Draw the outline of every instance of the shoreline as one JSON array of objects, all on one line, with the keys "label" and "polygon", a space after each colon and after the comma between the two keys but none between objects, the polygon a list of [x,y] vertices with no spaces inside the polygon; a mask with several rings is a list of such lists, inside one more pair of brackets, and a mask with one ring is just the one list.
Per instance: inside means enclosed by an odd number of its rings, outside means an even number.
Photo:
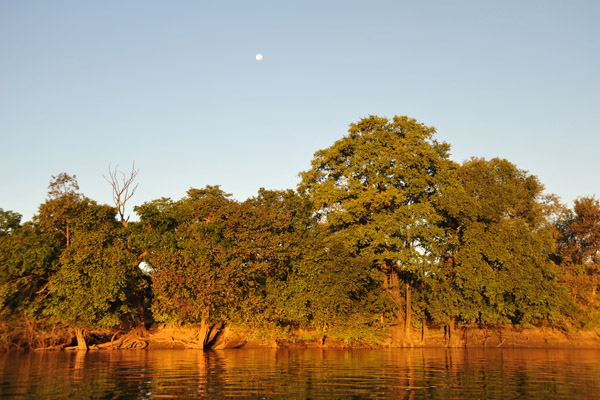
[{"label": "shoreline", "polygon": [[89,331],[86,336],[87,349],[78,348],[75,337],[67,331],[55,335],[53,341],[46,346],[32,346],[30,342],[21,342],[19,346],[4,345],[3,351],[85,351],[143,349],[179,349],[216,350],[242,348],[303,349],[374,349],[405,348],[489,349],[498,348],[525,349],[600,349],[600,328],[567,332],[560,329],[549,327],[518,328],[513,326],[470,328],[455,328],[450,338],[443,327],[428,327],[425,332],[411,331],[410,339],[399,335],[395,337],[391,336],[378,343],[354,342],[346,342],[340,339],[324,336],[317,336],[315,332],[300,331],[285,339],[276,336],[275,332],[264,332],[243,330],[228,326],[223,327],[219,325],[212,327],[204,342],[199,341],[201,326],[159,326],[148,330],[139,328],[126,331],[105,330],[101,331]]},{"label": "shoreline", "polygon": [[[412,340],[401,339],[395,342],[390,338],[381,343],[347,343],[343,341],[329,338],[286,340],[252,338],[251,334],[237,333],[232,329],[226,328],[214,337],[204,349],[209,350],[216,350],[242,348],[309,349],[371,349],[404,348],[504,348],[524,349],[531,348],[552,349],[600,349],[600,329],[571,332],[565,332],[559,329],[546,327],[536,328],[524,328],[503,327],[499,328],[457,328],[454,333],[454,339],[446,339],[443,328],[429,328],[423,339],[417,332],[413,332]],[[192,339],[197,336],[198,327],[162,327],[153,332],[149,332],[145,348],[152,349],[201,349],[198,344]]]}]

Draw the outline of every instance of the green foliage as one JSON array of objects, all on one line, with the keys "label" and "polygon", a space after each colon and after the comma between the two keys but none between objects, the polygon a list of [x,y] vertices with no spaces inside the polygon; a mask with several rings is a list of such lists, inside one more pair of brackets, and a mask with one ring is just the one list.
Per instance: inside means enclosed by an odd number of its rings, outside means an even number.
[{"label": "green foliage", "polygon": [[73,326],[96,327],[115,327],[126,321],[133,321],[137,319],[133,305],[133,299],[139,288],[138,281],[141,281],[141,273],[138,269],[136,257],[128,249],[121,235],[123,228],[117,223],[115,208],[99,205],[84,198],[80,207],[80,212],[72,221],[72,232],[71,245],[64,249],[59,260],[59,270],[51,280],[50,293],[51,303],[45,312],[53,321],[65,323]]},{"label": "green foliage", "polygon": [[[435,128],[428,127],[408,117],[398,116],[391,119],[372,116],[350,125],[349,135],[339,140],[330,147],[315,154],[310,170],[301,174],[302,180],[299,189],[310,197],[314,205],[315,216],[331,234],[335,236],[354,252],[369,257],[373,267],[384,273],[382,277],[386,283],[403,281],[405,285],[419,285],[433,265],[438,262],[437,245],[444,232],[434,202],[450,178],[454,164],[448,159],[449,145],[434,140]],[[386,285],[392,299],[400,308],[402,299],[400,284]],[[398,319],[410,318],[410,290],[405,290],[406,313],[398,313]]]},{"label": "green foliage", "polygon": [[17,229],[21,226],[21,220],[22,216],[15,212],[9,210],[5,211],[0,207],[0,235],[6,235]]},{"label": "green foliage", "polygon": [[[302,173],[298,192],[260,190],[256,197],[238,203],[216,186],[189,190],[181,200],[161,198],[136,207],[140,222],[117,221],[115,208],[98,204],[80,193],[76,177],[64,173],[52,177],[47,198],[32,222],[21,223],[21,215],[0,209],[0,319],[27,322],[28,326],[58,323],[65,327],[127,327],[143,321],[144,304],[152,309],[154,321],[180,324],[225,323],[251,331],[264,330],[271,339],[326,338],[353,343],[381,343],[394,327],[411,326],[410,316],[438,323],[455,323],[471,326],[509,324],[524,326],[535,324],[590,327],[600,321],[597,294],[600,283],[600,202],[592,197],[577,199],[571,211],[549,201],[538,179],[505,160],[475,158],[458,165],[449,159],[449,145],[435,140],[435,130],[403,115],[389,119],[371,116],[350,125],[349,134],[315,155],[310,170]],[[157,271],[146,277],[137,266],[144,259]]]},{"label": "green foliage", "polygon": [[435,130],[407,117],[394,117],[392,122],[385,118],[371,116],[351,125],[348,135],[329,148],[317,152],[312,163],[312,169],[302,174],[301,190],[309,195],[315,206],[315,215],[333,233],[342,235],[347,243],[357,251],[369,253],[377,263],[394,268],[399,261],[402,270],[413,270],[421,265],[422,255],[416,248],[420,245],[424,250],[438,233],[434,224],[438,217],[430,200],[438,191],[451,165],[447,158],[449,146],[433,139]]},{"label": "green foliage", "polygon": [[326,330],[330,327],[352,318],[352,316],[364,313],[372,314],[380,312],[377,308],[378,300],[376,296],[381,290],[380,280],[377,272],[370,269],[371,261],[368,257],[354,255],[341,243],[321,237],[313,237],[311,242],[307,242],[303,256],[293,263],[294,270],[286,281],[270,282],[268,286],[273,288],[268,291],[272,303],[277,305],[280,320],[291,325]]},{"label": "green foliage", "polygon": [[43,308],[45,297],[44,289],[47,285],[49,279],[56,270],[59,253],[59,243],[54,236],[41,232],[36,225],[30,222],[20,225],[20,215],[12,212],[0,210],[0,282],[0,316],[6,318],[11,315],[15,316],[25,314],[32,318],[37,317],[39,310]]},{"label": "green foliage", "polygon": [[302,238],[307,228],[306,208],[300,198],[292,191],[280,192],[261,190],[258,196],[241,204],[227,199],[227,195],[218,188],[210,186],[204,189],[191,189],[185,198],[177,202],[166,201],[147,203],[138,210],[142,212],[141,224],[153,235],[161,238],[151,246],[150,262],[158,269],[153,277],[154,299],[153,309],[157,320],[164,322],[184,322],[197,323],[209,316],[211,321],[232,321],[244,325],[261,325],[274,318],[277,313],[267,299],[269,283],[286,281],[291,269],[290,263],[300,255]]},{"label": "green foliage", "polygon": [[556,267],[549,258],[554,249],[552,232],[545,222],[541,200],[542,186],[536,178],[517,168],[506,160],[494,159],[487,161],[480,159],[472,159],[461,166],[457,174],[457,185],[447,188],[446,195],[438,200],[438,204],[445,217],[447,243],[441,268],[432,276],[428,310],[434,321],[445,322],[456,316],[464,324],[532,324],[544,320],[555,322],[561,320],[561,314],[568,306],[562,289],[558,283]]},{"label": "green foliage", "polygon": [[575,200],[573,210],[564,210],[560,218],[556,221],[557,235],[557,248],[555,259],[560,268],[560,279],[576,302],[585,309],[586,317],[581,320],[587,326],[600,326],[600,301],[598,301],[598,290],[600,286],[600,202],[592,197],[583,197]]},{"label": "green foliage", "polygon": [[167,201],[144,205],[141,223],[153,230],[164,230],[161,240],[151,247],[150,263],[158,270],[153,277],[154,302],[152,307],[156,321],[176,323],[197,323],[211,315],[218,320],[227,314],[227,303],[238,294],[239,285],[242,275],[239,268],[235,268],[230,256],[233,243],[226,236],[226,225],[228,209],[232,204],[227,195],[217,187],[208,186],[204,189],[190,189],[186,198],[174,203]]},{"label": "green foliage", "polygon": [[41,205],[39,214],[34,217],[34,221],[17,228],[13,221],[9,234],[0,240],[2,264],[0,280],[0,301],[15,315],[25,314],[29,317],[73,326],[110,327],[118,325],[126,319],[133,319],[129,305],[131,298],[136,292],[140,274],[136,267],[135,259],[127,248],[123,233],[115,219],[115,210],[107,206],[101,206],[77,192],[79,186],[74,176],[61,174],[54,177],[50,184],[47,201]]},{"label": "green foliage", "polygon": [[52,176],[52,180],[49,185],[48,197],[47,201],[40,206],[39,212],[34,218],[34,220],[43,232],[57,235],[63,240],[65,246],[69,246],[72,227],[72,221],[81,211],[81,207],[84,207],[83,195],[78,192],[79,187],[75,176],[62,173],[57,176]]},{"label": "green foliage", "polygon": [[247,200],[235,208],[236,212],[229,217],[228,233],[235,244],[234,256],[244,273],[244,279],[242,283],[242,295],[238,304],[236,313],[232,316],[237,322],[247,325],[285,325],[281,319],[281,304],[274,301],[278,290],[287,285],[293,274],[293,263],[303,257],[306,245],[310,239],[310,225],[309,208],[305,200],[292,191],[270,191],[261,189],[256,197]]},{"label": "green foliage", "polygon": [[151,248],[149,260],[158,271],[153,275],[154,304],[153,309],[156,320],[168,323],[198,323],[205,319],[213,322],[227,322],[253,329],[262,328],[278,331],[285,337],[291,328],[313,328],[324,330],[350,318],[368,313],[374,319],[373,304],[378,302],[375,292],[382,289],[370,268],[371,262],[367,258],[355,256],[340,244],[326,245],[323,236],[314,235],[317,231],[307,201],[292,191],[274,191],[260,190],[258,196],[241,203],[228,200],[226,195],[215,186],[200,190],[192,189],[185,198],[176,202],[162,200],[143,205],[139,210],[143,212],[140,223],[151,235],[162,238]]}]

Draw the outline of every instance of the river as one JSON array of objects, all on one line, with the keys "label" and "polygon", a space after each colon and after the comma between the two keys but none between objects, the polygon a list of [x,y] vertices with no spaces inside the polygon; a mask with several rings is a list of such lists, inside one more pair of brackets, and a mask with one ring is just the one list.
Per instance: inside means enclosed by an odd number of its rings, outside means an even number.
[{"label": "river", "polygon": [[427,349],[355,350],[235,349],[218,351],[172,350],[146,350],[71,352],[40,352],[0,354],[0,398],[85,399],[108,399],[201,398],[210,399],[233,398],[276,399],[572,399],[600,399],[600,350],[522,349]]}]

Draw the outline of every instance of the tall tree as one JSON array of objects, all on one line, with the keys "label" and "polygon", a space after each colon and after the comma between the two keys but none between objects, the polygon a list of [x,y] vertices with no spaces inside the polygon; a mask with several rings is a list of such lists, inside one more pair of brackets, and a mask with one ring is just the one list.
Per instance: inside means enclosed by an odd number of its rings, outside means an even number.
[{"label": "tall tree", "polygon": [[[422,279],[435,261],[434,243],[444,234],[438,226],[439,217],[433,203],[441,188],[445,184],[453,164],[448,159],[449,145],[434,139],[435,129],[404,116],[397,116],[392,119],[370,116],[350,125],[349,134],[326,149],[315,153],[311,169],[301,174],[302,180],[299,189],[309,195],[315,206],[315,216],[331,233],[341,237],[355,253],[370,256],[376,268],[384,274],[386,286],[400,307],[403,296],[405,313],[398,312],[399,325],[404,325],[404,338],[410,342],[411,318],[411,286]],[[403,285],[404,296],[400,295]]]},{"label": "tall tree", "polygon": [[561,219],[557,221],[559,236],[557,242],[557,253],[568,287],[575,298],[588,304],[595,303],[598,287],[600,283],[600,203],[595,197],[582,197],[575,200],[573,210],[567,210]]},{"label": "tall tree", "polygon": [[12,316],[20,318],[26,317],[32,320],[39,319],[40,313],[45,304],[46,288],[50,278],[57,268],[57,261],[60,254],[60,242],[54,235],[41,232],[34,223],[30,222],[20,225],[21,218],[20,214],[0,209],[0,306],[2,319]]},{"label": "tall tree", "polygon": [[434,271],[428,305],[428,311],[435,321],[448,323],[451,331],[455,321],[465,324],[531,324],[543,319],[557,321],[560,317],[561,306],[564,296],[557,282],[557,271],[550,258],[554,248],[552,230],[546,220],[542,186],[538,179],[505,160],[495,158],[489,161],[475,158],[464,163],[457,171],[455,185],[447,188],[445,196],[438,198],[438,205],[445,216],[446,244],[439,270]]},{"label": "tall tree", "polygon": [[303,243],[303,251],[301,256],[292,261],[290,273],[284,281],[279,281],[277,285],[269,285],[268,298],[276,307],[278,318],[284,327],[309,329],[315,334],[320,334],[323,340],[327,338],[339,339],[349,342],[357,341],[361,342],[378,341],[388,334],[387,328],[388,324],[382,323],[381,316],[386,307],[385,296],[381,296],[382,286],[380,273],[372,268],[372,261],[369,256],[359,255],[348,249],[346,244],[335,236],[331,236],[325,233],[320,234],[318,227],[313,227],[310,234]]},{"label": "tall tree", "polygon": [[201,324],[202,330],[200,345],[205,345],[210,324],[225,319],[239,291],[241,278],[241,269],[231,262],[231,250],[234,244],[226,234],[226,223],[229,210],[234,204],[218,186],[208,186],[203,189],[189,189],[186,197],[177,202],[164,199],[136,208],[141,219],[140,224],[151,230],[161,230],[162,234],[152,234],[155,240],[151,245],[148,259],[157,271],[153,276],[153,286],[154,300],[152,307],[155,319],[160,322]]},{"label": "tall tree", "polygon": [[293,268],[293,263],[303,255],[311,224],[310,211],[306,200],[293,191],[275,191],[260,189],[257,196],[249,199],[232,209],[233,212],[228,215],[226,237],[235,245],[232,249],[232,259],[241,269],[243,276],[239,304],[239,310],[233,317],[235,321],[256,328],[261,328],[265,325],[284,325],[290,322],[281,320],[283,304],[275,300],[279,291],[288,281]]},{"label": "tall tree", "polygon": [[63,250],[60,256],[58,270],[50,282],[50,303],[44,313],[53,321],[66,324],[75,330],[79,347],[83,349],[87,348],[84,337],[84,330],[96,328],[110,328],[122,325],[131,325],[140,319],[134,303],[144,284],[141,271],[137,268],[137,256],[128,249],[122,230],[125,228],[116,220],[116,210],[112,207],[98,204],[88,198],[83,198],[77,216],[70,220],[70,230],[72,228],[71,245]]},{"label": "tall tree", "polygon": [[35,293],[48,297],[43,312],[51,322],[62,323],[72,327],[76,331],[79,347],[86,348],[83,331],[90,328],[113,327],[125,322],[130,323],[137,320],[138,316],[131,306],[132,300],[138,293],[143,282],[140,278],[141,273],[137,268],[137,258],[128,245],[122,226],[116,220],[116,210],[109,206],[99,205],[79,192],[79,187],[76,177],[64,173],[52,177],[49,187],[47,200],[40,206],[39,213],[34,217],[34,221],[42,234],[51,236],[58,243],[54,248],[58,255],[45,285]]}]

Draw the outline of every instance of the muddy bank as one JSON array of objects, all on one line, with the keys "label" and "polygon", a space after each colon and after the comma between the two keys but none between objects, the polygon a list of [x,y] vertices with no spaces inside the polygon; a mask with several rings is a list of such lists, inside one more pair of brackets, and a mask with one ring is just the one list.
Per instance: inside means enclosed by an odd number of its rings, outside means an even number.
[{"label": "muddy bank", "polygon": [[[442,328],[429,328],[424,332],[411,332],[410,339],[389,338],[379,343],[346,342],[338,339],[315,335],[305,331],[299,332],[296,338],[277,339],[273,333],[245,331],[228,326],[214,325],[205,333],[200,326],[162,326],[151,329],[136,329],[129,331],[86,331],[87,350],[134,349],[182,349],[215,350],[239,348],[326,348],[335,349],[412,347],[441,348],[589,348],[600,349],[600,329],[574,331],[570,332],[548,327],[521,329],[513,327],[473,328],[457,328],[450,333]],[[20,346],[4,346],[3,350],[78,350],[77,339],[63,330],[59,336],[56,331],[50,345],[40,345],[42,342],[31,339],[28,343],[22,342]],[[32,338],[32,332],[26,332]]]},{"label": "muddy bank", "polygon": [[441,347],[518,348],[600,348],[600,329],[584,331],[568,332],[549,327],[520,329],[513,327],[503,327],[501,328],[472,328],[456,329],[453,336],[449,338],[443,329],[430,329],[424,340],[414,343],[418,347]]},{"label": "muddy bank", "polygon": [[279,347],[311,347],[334,348],[393,348],[397,347],[432,348],[578,348],[582,349],[589,348],[600,349],[600,329],[572,332],[567,332],[552,328],[538,328],[520,329],[512,327],[504,327],[500,328],[474,328],[456,329],[451,338],[443,328],[429,328],[424,336],[413,331],[410,340],[393,341],[392,337],[380,344],[348,343],[337,340],[328,339],[313,341],[300,341],[292,343],[284,342],[277,342]]},{"label": "muddy bank", "polygon": [[381,343],[374,344],[360,343],[348,343],[343,341],[325,337],[307,340],[299,339],[260,339],[256,332],[246,332],[226,326],[214,329],[209,336],[210,340],[202,347],[197,340],[199,333],[199,327],[162,327],[148,333],[146,339],[148,348],[202,348],[215,350],[233,348],[329,348],[333,349],[409,347],[454,348],[600,348],[600,329],[572,332],[567,332],[552,328],[538,328],[520,329],[512,327],[492,328],[474,328],[456,329],[451,338],[443,328],[430,328],[424,336],[414,332],[410,340],[406,340],[401,344],[394,343],[391,338]]}]

